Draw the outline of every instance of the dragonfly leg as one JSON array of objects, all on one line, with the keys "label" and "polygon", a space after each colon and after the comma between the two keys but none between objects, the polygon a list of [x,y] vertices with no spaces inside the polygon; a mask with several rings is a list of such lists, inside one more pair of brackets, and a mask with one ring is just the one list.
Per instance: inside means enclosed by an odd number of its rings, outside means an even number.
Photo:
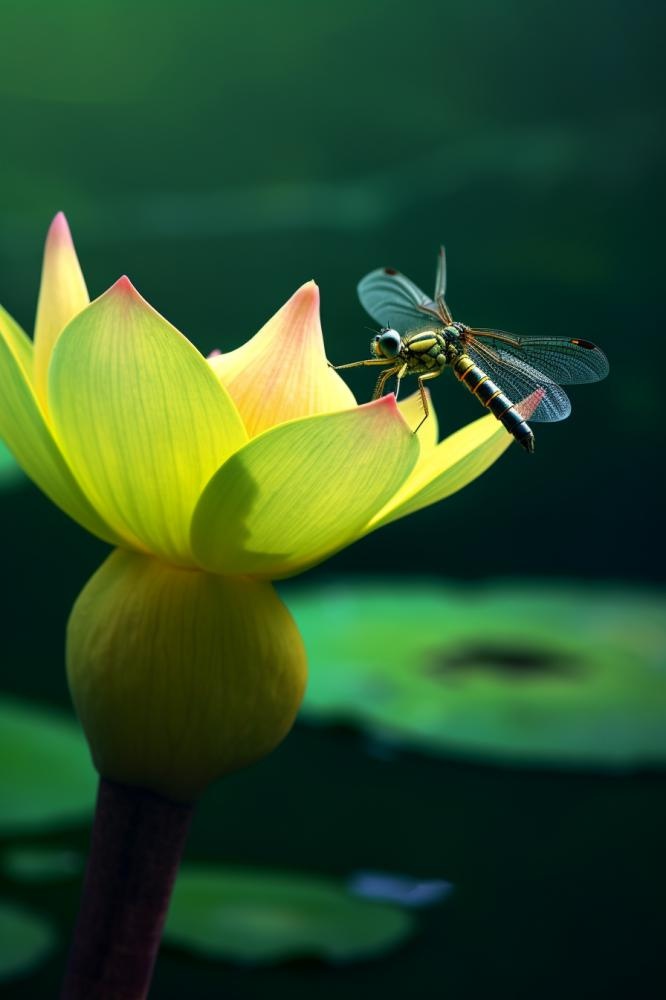
[{"label": "dragonfly leg", "polygon": [[401,385],[401,381],[407,371],[407,366],[405,363],[397,372],[396,384],[395,397],[397,402]]},{"label": "dragonfly leg", "polygon": [[399,371],[398,367],[394,365],[394,366],[380,375],[374,390],[372,398],[374,400],[380,398],[383,394],[386,383],[388,379]]},{"label": "dragonfly leg", "polygon": [[424,416],[413,432],[416,434],[429,415],[429,407],[427,397],[423,383],[427,380],[430,380],[437,377],[441,374],[441,370],[439,370],[419,376],[417,380],[422,403],[424,411]]},{"label": "dragonfly leg", "polygon": [[327,363],[329,368],[336,370],[355,368],[355,367],[364,366],[386,365],[392,363],[394,359],[387,359],[384,358],[380,359],[366,359],[356,362],[339,365],[333,365],[329,360]]}]

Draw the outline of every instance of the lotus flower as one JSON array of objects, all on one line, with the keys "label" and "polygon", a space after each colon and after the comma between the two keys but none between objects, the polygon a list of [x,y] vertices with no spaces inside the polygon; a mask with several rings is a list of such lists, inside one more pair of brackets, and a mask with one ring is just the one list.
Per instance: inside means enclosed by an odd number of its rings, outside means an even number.
[{"label": "lotus flower", "polygon": [[359,406],[343,381],[327,364],[319,318],[319,292],[314,282],[305,283],[250,341],[236,350],[208,359],[143,299],[125,276],[91,304],[66,221],[62,213],[55,218],[47,239],[33,344],[8,313],[0,311],[0,434],[28,475],[64,511],[115,549],[77,598],[67,629],[67,667],[71,692],[101,778],[89,865],[63,996],[73,1000],[94,995],[145,996],[193,802],[211,780],[267,754],[286,734],[298,709],[305,685],[305,654],[297,628],[269,581],[300,572],[376,528],[454,493],[484,471],[513,440],[490,414],[437,444],[434,415],[414,434],[421,415],[416,395],[398,406],[393,395]]},{"label": "lotus flower", "polygon": [[[6,312],[0,313],[0,433],[26,472],[53,501],[88,530],[117,548],[77,601],[68,631],[68,669],[75,702],[102,773],[188,799],[215,775],[267,751],[287,730],[302,694],[305,661],[294,625],[267,581],[298,573],[380,526],[448,496],[482,473],[512,441],[492,415],[482,417],[437,445],[434,415],[414,434],[420,414],[417,394],[398,405],[392,394],[361,406],[326,359],[319,316],[319,292],[314,282],[305,283],[252,339],[237,349],[208,359],[144,300],[125,276],[91,304],[65,217],[59,213],[48,233],[33,344]],[[240,636],[263,635],[262,649],[240,651]],[[236,606],[238,636],[230,641],[229,607]],[[298,662],[292,668],[276,666],[277,651]],[[146,681],[147,664],[158,662],[159,677]],[[231,679],[221,661],[240,663]],[[262,732],[261,713],[278,716]]]}]

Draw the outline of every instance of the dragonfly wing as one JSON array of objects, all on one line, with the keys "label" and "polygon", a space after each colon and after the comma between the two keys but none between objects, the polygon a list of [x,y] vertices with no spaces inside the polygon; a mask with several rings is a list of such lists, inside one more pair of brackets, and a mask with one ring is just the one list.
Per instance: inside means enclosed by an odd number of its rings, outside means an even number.
[{"label": "dragonfly wing", "polygon": [[447,274],[445,248],[441,245],[438,257],[435,286],[435,292],[434,297],[436,305],[440,318],[447,324],[452,323],[453,319],[452,315],[446,303],[445,298]]},{"label": "dragonfly wing", "polygon": [[502,355],[500,350],[476,339],[465,344],[467,353],[483,372],[490,377],[518,409],[521,402],[529,398],[529,415],[526,411],[525,418],[535,422],[555,422],[566,418],[570,414],[571,404],[564,390],[545,375],[525,362],[511,355]]},{"label": "dragonfly wing", "polygon": [[358,294],[361,303],[370,316],[383,327],[390,327],[403,334],[427,324],[429,316],[439,318],[435,303],[411,281],[399,272],[391,268],[381,268],[369,273],[358,283]]},{"label": "dragonfly wing", "polygon": [[435,299],[444,298],[446,293],[447,275],[445,247],[441,246],[439,251],[437,265],[435,288]]},{"label": "dragonfly wing", "polygon": [[602,350],[589,341],[575,338],[569,339],[550,337],[519,338],[496,330],[486,329],[472,329],[472,336],[480,338],[503,358],[508,357],[521,361],[533,367],[557,383],[565,384],[577,384],[594,382],[605,378],[609,370],[608,360]]}]

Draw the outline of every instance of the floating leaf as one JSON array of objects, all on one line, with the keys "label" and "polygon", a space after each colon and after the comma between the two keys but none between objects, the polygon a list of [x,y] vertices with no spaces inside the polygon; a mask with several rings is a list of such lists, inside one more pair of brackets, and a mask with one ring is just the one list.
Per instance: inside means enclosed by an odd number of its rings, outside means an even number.
[{"label": "floating leaf", "polygon": [[55,946],[56,936],[52,927],[44,920],[15,905],[5,901],[0,903],[0,982],[30,972],[45,959]]},{"label": "floating leaf", "polygon": [[332,880],[274,871],[185,866],[178,877],[164,935],[170,942],[207,956],[243,963],[266,964],[293,958],[318,957],[333,962],[344,962],[382,955],[405,940],[413,928],[413,918],[392,905],[353,898],[341,884]]},{"label": "floating leaf", "polygon": [[61,714],[44,708],[38,708],[4,697],[0,702],[0,759],[3,763],[0,769],[0,829],[1,833],[58,827],[87,817],[95,803],[96,775],[90,761],[85,741],[78,727]]},{"label": "floating leaf", "polygon": [[2,868],[10,877],[23,882],[39,882],[65,879],[79,875],[83,868],[83,858],[71,849],[55,847],[25,846],[8,850],[2,861]]},{"label": "floating leaf", "polygon": [[310,678],[303,711],[305,719],[355,723],[376,738],[386,738],[430,752],[521,764],[621,768],[666,764],[666,620],[663,595],[590,586],[456,586],[423,583],[407,586],[341,584],[309,591],[284,591],[306,642],[310,661]]}]

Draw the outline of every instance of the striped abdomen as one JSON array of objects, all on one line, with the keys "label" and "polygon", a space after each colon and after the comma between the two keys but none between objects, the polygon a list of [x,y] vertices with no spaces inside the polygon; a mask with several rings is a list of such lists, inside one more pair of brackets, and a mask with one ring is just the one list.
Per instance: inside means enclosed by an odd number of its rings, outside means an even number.
[{"label": "striped abdomen", "polygon": [[529,426],[509,399],[485,373],[476,365],[468,355],[462,354],[456,360],[453,366],[456,377],[481,401],[516,439],[521,446],[529,452],[534,452],[534,436]]}]

